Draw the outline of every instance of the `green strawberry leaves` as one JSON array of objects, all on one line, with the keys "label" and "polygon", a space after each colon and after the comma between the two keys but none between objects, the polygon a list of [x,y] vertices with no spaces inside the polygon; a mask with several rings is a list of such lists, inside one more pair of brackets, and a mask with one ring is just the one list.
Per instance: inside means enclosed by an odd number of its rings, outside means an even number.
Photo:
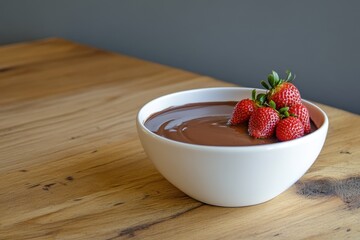
[{"label": "green strawberry leaves", "polygon": [[274,82],[274,86],[276,86],[276,82],[277,84],[280,80],[280,79],[278,75],[275,71],[272,71],[272,74]]},{"label": "green strawberry leaves", "polygon": [[265,104],[267,98],[266,94],[262,93],[261,93],[257,95],[256,100],[259,105],[262,106]]},{"label": "green strawberry leaves", "polygon": [[273,70],[268,76],[268,82],[267,84],[264,80],[260,82],[263,87],[268,90],[274,89],[277,86],[291,78],[292,75],[290,71],[287,71],[287,78],[285,79],[281,79],[279,76],[279,74]]},{"label": "green strawberry leaves", "polygon": [[285,71],[287,75],[285,81],[288,82],[292,82],[296,77],[295,73],[293,76],[292,73],[288,70]]},{"label": "green strawberry leaves", "polygon": [[252,94],[252,100],[255,101],[256,101],[256,89],[253,89]]},{"label": "green strawberry leaves", "polygon": [[252,91],[252,95],[251,97],[254,102],[255,102],[258,107],[262,107],[265,106],[267,98],[267,95],[264,93],[256,94],[256,89],[253,89]]},{"label": "green strawberry leaves", "polygon": [[289,111],[288,113],[289,107],[284,107],[280,109],[279,108],[280,117],[282,118],[286,118],[290,116]]},{"label": "green strawberry leaves", "polygon": [[276,110],[276,103],[272,100],[271,100],[268,105],[275,110]]},{"label": "green strawberry leaves", "polygon": [[270,88],[266,82],[265,81],[261,81],[261,84],[265,89],[270,90]]}]

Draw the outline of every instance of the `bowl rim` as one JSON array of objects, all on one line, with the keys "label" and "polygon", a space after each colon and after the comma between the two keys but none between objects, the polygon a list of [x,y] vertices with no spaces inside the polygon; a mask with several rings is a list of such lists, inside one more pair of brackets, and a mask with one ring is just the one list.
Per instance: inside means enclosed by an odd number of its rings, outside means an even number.
[{"label": "bowl rim", "polygon": [[171,145],[175,145],[183,148],[213,151],[225,150],[226,151],[241,151],[268,150],[285,148],[290,147],[295,145],[299,145],[308,139],[325,131],[327,132],[329,122],[327,114],[319,107],[315,104],[307,100],[303,99],[301,100],[306,104],[311,106],[317,110],[321,114],[324,119],[322,125],[312,132],[302,137],[289,141],[266,144],[242,146],[220,146],[204,145],[181,142],[163,137],[152,132],[144,125],[146,118],[142,121],[140,118],[141,113],[146,107],[154,102],[162,99],[171,97],[177,95],[187,93],[194,93],[202,91],[217,90],[237,90],[235,89],[247,90],[250,92],[254,89],[265,92],[265,90],[263,89],[244,87],[211,87],[207,88],[199,88],[187,90],[179,91],[163,95],[159,97],[153,99],[144,104],[139,110],[136,117],[136,121],[137,127],[141,129],[144,133],[160,142]]}]

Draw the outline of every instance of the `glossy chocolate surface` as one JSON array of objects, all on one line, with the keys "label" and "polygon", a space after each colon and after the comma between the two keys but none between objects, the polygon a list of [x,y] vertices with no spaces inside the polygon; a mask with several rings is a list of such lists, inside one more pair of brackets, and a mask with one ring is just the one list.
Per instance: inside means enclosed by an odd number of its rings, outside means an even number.
[{"label": "glossy chocolate surface", "polygon": [[246,124],[234,126],[229,126],[227,123],[230,118],[234,107],[237,102],[233,101],[226,102],[216,102],[194,103],[169,108],[156,113],[152,115],[146,120],[145,125],[149,130],[163,137],[177,141],[194,144],[216,146],[246,146],[273,143],[279,141],[275,138],[267,139],[256,139],[248,135]]}]

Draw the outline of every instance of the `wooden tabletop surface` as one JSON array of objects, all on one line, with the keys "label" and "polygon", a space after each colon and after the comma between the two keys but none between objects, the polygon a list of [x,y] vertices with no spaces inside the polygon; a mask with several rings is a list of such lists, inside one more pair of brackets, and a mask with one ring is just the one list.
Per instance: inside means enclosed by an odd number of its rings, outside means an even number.
[{"label": "wooden tabletop surface", "polygon": [[101,50],[60,39],[47,39],[38,41],[8,45],[0,47],[0,239],[319,239],[360,239],[360,116],[320,104],[329,116],[330,125],[326,143],[316,162],[299,182],[271,201],[255,206],[239,208],[226,208],[207,205],[190,198],[169,183],[159,174],[145,154],[139,141],[135,126],[135,117],[140,107],[153,98],[176,91],[203,87],[232,86],[231,84],[181,70]]}]

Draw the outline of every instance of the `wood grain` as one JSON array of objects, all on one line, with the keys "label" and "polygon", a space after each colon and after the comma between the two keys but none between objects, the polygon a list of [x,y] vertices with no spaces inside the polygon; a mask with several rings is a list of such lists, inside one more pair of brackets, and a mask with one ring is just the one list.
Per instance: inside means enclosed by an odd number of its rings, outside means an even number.
[{"label": "wood grain", "polygon": [[[139,142],[135,127],[136,113],[145,102],[162,95],[181,90],[205,87],[232,86],[231,84],[166,66],[112,53],[60,39],[47,39],[38,41],[9,45],[0,48],[0,239],[241,239],[360,239],[360,208],[349,208],[337,195],[311,198],[298,194],[296,185],[269,202],[256,206],[240,208],[225,208],[210,206],[189,198],[165,180],[147,158]],[[342,179],[359,175],[360,117],[354,114],[320,104],[329,116],[330,126],[327,140],[320,156],[308,172],[301,180],[305,182],[323,178]]]}]

